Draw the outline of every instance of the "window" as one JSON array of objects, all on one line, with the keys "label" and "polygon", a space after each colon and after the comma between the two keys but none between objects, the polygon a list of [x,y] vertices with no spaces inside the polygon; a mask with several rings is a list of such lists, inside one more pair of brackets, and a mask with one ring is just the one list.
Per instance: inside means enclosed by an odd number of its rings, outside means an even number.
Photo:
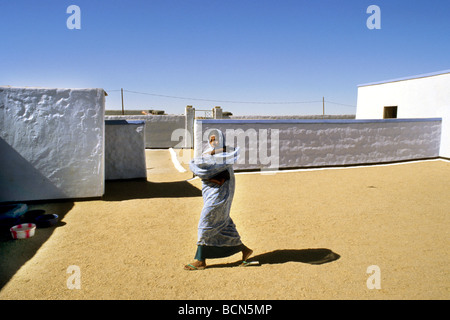
[{"label": "window", "polygon": [[386,119],[397,118],[397,106],[391,106],[389,107],[384,107],[384,109],[383,118]]}]

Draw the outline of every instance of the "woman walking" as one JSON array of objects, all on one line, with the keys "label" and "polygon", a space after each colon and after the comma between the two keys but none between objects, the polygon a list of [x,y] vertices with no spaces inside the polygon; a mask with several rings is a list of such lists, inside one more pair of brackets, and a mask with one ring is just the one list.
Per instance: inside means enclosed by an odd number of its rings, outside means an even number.
[{"label": "woman walking", "polygon": [[204,204],[201,214],[198,226],[198,232],[197,251],[195,257],[195,261],[184,266],[185,270],[200,270],[206,268],[206,259],[219,258],[230,256],[242,251],[242,258],[244,265],[253,252],[253,251],[244,245],[233,221],[230,216],[230,211],[235,189],[235,179],[232,165],[237,161],[239,153],[239,148],[233,149],[227,148],[225,144],[225,138],[223,134],[220,130],[214,129],[209,135],[209,145],[203,153],[201,157],[193,159],[190,163],[190,168],[193,173],[202,179],[202,193]]}]

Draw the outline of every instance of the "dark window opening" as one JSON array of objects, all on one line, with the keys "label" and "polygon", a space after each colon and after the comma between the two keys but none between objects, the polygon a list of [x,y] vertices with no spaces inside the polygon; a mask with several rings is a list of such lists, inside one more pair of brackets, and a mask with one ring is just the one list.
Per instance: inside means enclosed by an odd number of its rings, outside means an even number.
[{"label": "dark window opening", "polygon": [[384,112],[383,117],[384,119],[388,119],[397,118],[397,106],[394,106],[390,107],[384,107]]}]

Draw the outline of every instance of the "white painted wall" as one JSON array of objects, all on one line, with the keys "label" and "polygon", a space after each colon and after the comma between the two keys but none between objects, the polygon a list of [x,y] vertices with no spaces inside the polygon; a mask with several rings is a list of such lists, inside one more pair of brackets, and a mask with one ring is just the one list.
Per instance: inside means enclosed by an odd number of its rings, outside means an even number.
[{"label": "white painted wall", "polygon": [[383,110],[385,106],[398,106],[397,118],[442,118],[442,135],[440,149],[440,156],[445,157],[450,157],[450,70],[442,72],[370,84],[362,85],[358,86],[358,94],[356,119],[383,119]]},{"label": "white painted wall", "polygon": [[0,202],[99,197],[104,194],[104,121],[105,93],[103,89],[65,89],[0,87]]},{"label": "white painted wall", "polygon": [[145,151],[145,121],[109,120],[105,121],[105,180],[147,178]]},{"label": "white painted wall", "polygon": [[[173,148],[177,149],[184,148],[193,148],[193,130],[195,115],[195,108],[187,105],[184,115],[106,115],[104,120],[146,121],[145,132],[145,138],[146,148],[160,149],[169,148]],[[225,119],[238,120],[275,120],[298,119],[305,119],[305,116],[256,116],[232,116]],[[214,117],[220,117],[222,112],[220,108],[214,107]],[[342,115],[338,119],[354,119],[354,115]],[[337,116],[330,115],[326,115],[324,119],[336,119]],[[306,116],[312,119],[318,119],[323,116]]]},{"label": "white painted wall", "polygon": [[330,166],[381,163],[438,157],[441,133],[441,121],[437,119],[412,119],[402,120],[395,120],[220,120],[196,120],[194,128],[194,156],[199,157],[207,144],[207,131],[215,128],[220,130],[226,134],[227,145],[242,148],[241,157],[235,166],[237,170],[260,169],[269,169]]},{"label": "white painted wall", "polygon": [[144,115],[140,116],[126,115],[123,116],[106,116],[105,120],[119,120],[121,119],[133,121],[146,121],[145,132],[145,138],[146,148],[163,148],[178,147],[184,138],[180,137],[178,141],[178,135],[175,140],[172,140],[172,134],[177,130],[184,130],[185,126],[185,115]]}]

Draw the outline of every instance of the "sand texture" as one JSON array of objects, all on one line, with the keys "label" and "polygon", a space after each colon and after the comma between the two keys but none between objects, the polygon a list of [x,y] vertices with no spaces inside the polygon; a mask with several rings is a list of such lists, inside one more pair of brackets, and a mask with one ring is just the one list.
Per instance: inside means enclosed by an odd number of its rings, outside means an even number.
[{"label": "sand texture", "polygon": [[[208,268],[202,271],[184,271],[183,265],[192,261],[196,250],[197,224],[203,202],[201,195],[201,180],[190,180],[192,173],[175,171],[168,150],[146,150],[148,179],[143,181],[107,181],[105,196],[100,200],[42,203],[34,204],[29,207],[59,214],[62,220],[55,228],[37,229],[35,237],[24,240],[10,240],[5,234],[0,242],[0,299],[294,299],[450,299],[449,254],[450,162],[440,160],[380,166],[277,173],[273,174],[248,173],[236,175],[236,191],[232,209],[232,216],[245,244],[254,250],[253,259],[260,262],[259,266],[239,267],[240,254],[223,259],[208,260]],[[381,289],[369,289],[367,267],[378,265]],[[71,265],[79,266],[81,289],[69,289],[67,281],[72,274],[67,272]]]}]

